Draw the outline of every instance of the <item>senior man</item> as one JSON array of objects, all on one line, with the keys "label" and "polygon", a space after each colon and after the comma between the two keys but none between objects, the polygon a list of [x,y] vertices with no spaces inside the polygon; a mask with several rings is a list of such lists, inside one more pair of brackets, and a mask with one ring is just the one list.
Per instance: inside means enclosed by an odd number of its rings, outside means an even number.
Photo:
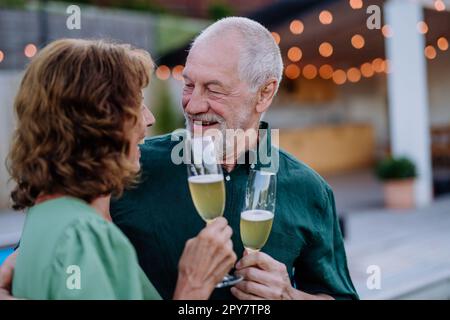
[{"label": "senior man", "polygon": [[[304,299],[357,298],[348,270],[343,242],[337,219],[332,190],[318,174],[280,149],[278,163],[278,187],[276,213],[271,233],[263,253],[247,254],[236,265],[237,273],[244,276],[244,280],[231,289],[231,293],[239,299]],[[262,114],[269,108],[276,93],[282,76],[283,65],[279,49],[268,30],[258,23],[246,18],[233,17],[220,20],[207,28],[195,39],[189,52],[183,74],[185,82],[183,90],[182,104],[189,129],[217,129],[224,133],[228,129],[256,130],[260,127],[268,129],[266,123],[260,122]],[[196,234],[204,224],[195,211],[188,188],[186,166],[173,163],[172,150],[178,142],[172,140],[170,135],[149,139],[142,148],[142,183],[136,188],[126,192],[121,199],[112,204],[111,213],[114,221],[130,239],[137,251],[142,267],[163,297],[170,297],[175,287],[177,263],[186,240]],[[232,241],[239,257],[244,253],[239,234],[240,213],[243,204],[250,163],[239,164],[240,151],[226,147],[224,168],[225,172],[226,200],[225,215],[234,231]],[[217,289],[213,298],[230,299],[230,289]],[[259,135],[259,144],[262,139],[270,139],[270,130],[266,135]],[[249,146],[258,142],[250,141]]]}]

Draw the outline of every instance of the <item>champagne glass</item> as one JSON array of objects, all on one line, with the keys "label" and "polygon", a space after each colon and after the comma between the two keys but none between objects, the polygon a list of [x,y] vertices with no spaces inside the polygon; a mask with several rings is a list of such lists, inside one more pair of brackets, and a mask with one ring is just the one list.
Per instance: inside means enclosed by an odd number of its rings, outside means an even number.
[{"label": "champagne glass", "polygon": [[244,247],[250,253],[258,252],[264,247],[269,237],[272,227],[275,212],[276,194],[276,174],[268,171],[251,170],[249,176],[246,191],[245,205],[241,213],[240,226],[240,232]]},{"label": "champagne glass", "polygon": [[[223,215],[225,206],[225,198],[226,200],[224,179],[221,165],[217,162],[215,147],[212,137],[208,136],[196,137],[189,140],[191,152],[191,159],[187,166],[188,172],[188,180],[189,188],[194,205],[199,215],[206,223],[210,223],[215,219]],[[215,286],[219,288],[230,286],[239,282],[244,278],[227,274],[220,283]]]}]

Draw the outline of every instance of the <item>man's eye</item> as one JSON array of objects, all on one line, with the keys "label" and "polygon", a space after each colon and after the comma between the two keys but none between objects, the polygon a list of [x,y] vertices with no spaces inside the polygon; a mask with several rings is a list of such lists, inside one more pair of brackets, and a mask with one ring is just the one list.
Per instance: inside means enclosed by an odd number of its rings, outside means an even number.
[{"label": "man's eye", "polygon": [[209,90],[210,93],[215,94],[222,94],[222,92],[217,91],[213,90]]}]

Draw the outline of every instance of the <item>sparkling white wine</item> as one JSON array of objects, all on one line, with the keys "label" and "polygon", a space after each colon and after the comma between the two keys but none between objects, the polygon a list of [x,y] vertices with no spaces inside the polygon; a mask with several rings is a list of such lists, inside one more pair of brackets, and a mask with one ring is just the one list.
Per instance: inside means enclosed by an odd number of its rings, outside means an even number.
[{"label": "sparkling white wine", "polygon": [[189,187],[192,199],[195,207],[200,216],[207,222],[209,222],[218,217],[223,215],[225,204],[225,188],[222,174],[208,174],[206,175],[192,176],[188,178]]},{"label": "sparkling white wine", "polygon": [[268,239],[272,226],[274,215],[272,212],[265,210],[248,210],[241,213],[240,228],[241,237],[244,247],[251,250],[258,251],[263,247]]}]

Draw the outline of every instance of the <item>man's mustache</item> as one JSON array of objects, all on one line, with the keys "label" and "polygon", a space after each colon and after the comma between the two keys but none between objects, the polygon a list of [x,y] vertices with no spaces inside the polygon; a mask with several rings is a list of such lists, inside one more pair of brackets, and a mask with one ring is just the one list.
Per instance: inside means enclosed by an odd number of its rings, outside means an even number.
[{"label": "man's mustache", "polygon": [[216,115],[211,115],[206,114],[202,115],[198,115],[192,116],[188,115],[187,117],[190,121],[195,122],[197,121],[202,122],[213,122],[224,123],[225,121],[225,119],[221,117]]}]

